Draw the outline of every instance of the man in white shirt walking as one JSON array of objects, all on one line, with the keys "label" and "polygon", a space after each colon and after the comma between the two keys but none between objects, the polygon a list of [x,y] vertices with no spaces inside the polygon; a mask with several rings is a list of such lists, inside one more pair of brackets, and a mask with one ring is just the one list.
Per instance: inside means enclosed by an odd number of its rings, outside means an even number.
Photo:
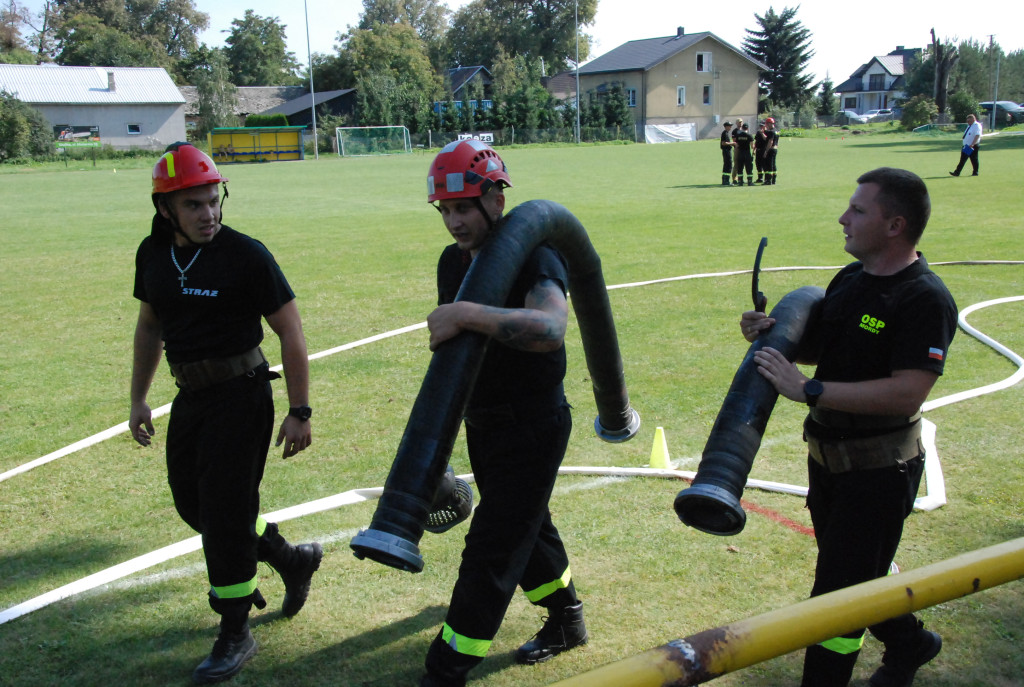
[{"label": "man in white shirt walking", "polygon": [[982,126],[974,114],[968,114],[966,120],[968,125],[962,140],[963,144],[960,159],[955,171],[951,171],[950,175],[955,177],[959,176],[968,158],[971,163],[973,172],[971,176],[978,176],[979,172],[979,160],[978,156],[982,134]]}]

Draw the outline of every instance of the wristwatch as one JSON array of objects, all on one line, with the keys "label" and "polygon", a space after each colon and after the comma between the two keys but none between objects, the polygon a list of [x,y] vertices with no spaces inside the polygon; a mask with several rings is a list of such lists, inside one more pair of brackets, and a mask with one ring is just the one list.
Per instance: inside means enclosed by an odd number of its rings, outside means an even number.
[{"label": "wristwatch", "polygon": [[803,388],[806,399],[806,404],[810,407],[815,407],[824,390],[822,382],[813,378],[806,381]]},{"label": "wristwatch", "polygon": [[288,412],[288,416],[294,417],[302,421],[307,421],[311,418],[312,412],[312,408],[309,406],[299,406],[297,407],[291,407]]}]

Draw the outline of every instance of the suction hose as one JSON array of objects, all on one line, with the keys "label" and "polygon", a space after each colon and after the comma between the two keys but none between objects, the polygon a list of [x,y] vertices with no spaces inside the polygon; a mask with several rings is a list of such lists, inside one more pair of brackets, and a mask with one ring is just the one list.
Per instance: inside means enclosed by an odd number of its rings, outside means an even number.
[{"label": "suction hose", "polygon": [[[610,304],[598,256],[578,219],[556,202],[538,200],[520,204],[499,222],[493,236],[474,260],[455,299],[502,307],[525,260],[540,243],[547,241],[561,253],[569,265],[569,291],[579,327],[598,412],[594,427],[601,440],[619,442],[633,438],[640,428],[639,415],[630,407]],[[367,558],[401,570],[420,572],[424,566],[418,547],[427,515],[448,462],[489,338],[474,332],[464,332],[440,346],[433,355],[369,528],[356,535],[350,544],[357,558]]]},{"label": "suction hose", "polygon": [[734,535],[743,530],[745,517],[739,498],[742,493],[770,416],[778,397],[778,392],[756,369],[754,353],[767,346],[779,351],[790,361],[797,359],[802,339],[814,309],[824,296],[824,289],[807,285],[784,296],[770,314],[776,321],[771,329],[761,335],[750,347],[735,375],[712,429],[695,476],[690,487],[680,492],[674,502],[675,510],[682,523],[707,533],[718,535]]}]

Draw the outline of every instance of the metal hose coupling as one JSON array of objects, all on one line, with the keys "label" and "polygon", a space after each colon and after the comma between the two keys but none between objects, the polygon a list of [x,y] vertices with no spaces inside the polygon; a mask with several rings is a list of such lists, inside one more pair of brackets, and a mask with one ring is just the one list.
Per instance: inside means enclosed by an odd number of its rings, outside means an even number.
[{"label": "metal hose coupling", "polygon": [[[629,404],[616,331],[599,258],[579,220],[564,207],[551,201],[537,200],[520,204],[499,221],[491,238],[475,258],[455,299],[502,308],[518,273],[533,250],[544,241],[553,245],[568,263],[570,299],[576,316],[598,411],[595,427],[600,438],[615,442],[627,441],[639,432],[640,416]],[[361,531],[350,543],[355,556],[412,572],[420,572],[424,565],[418,547],[436,491],[444,474],[489,338],[475,332],[464,332],[440,345],[433,355],[369,528]]]},{"label": "metal hose coupling", "polygon": [[778,397],[778,391],[757,370],[753,354],[767,346],[779,351],[790,361],[797,360],[803,338],[815,307],[825,295],[821,287],[807,286],[793,291],[783,297],[770,314],[776,323],[752,343],[736,373],[707,441],[697,472],[690,487],[681,491],[673,502],[675,510],[682,523],[707,533],[718,535],[733,535],[742,531],[746,518],[740,499],[769,418]]}]

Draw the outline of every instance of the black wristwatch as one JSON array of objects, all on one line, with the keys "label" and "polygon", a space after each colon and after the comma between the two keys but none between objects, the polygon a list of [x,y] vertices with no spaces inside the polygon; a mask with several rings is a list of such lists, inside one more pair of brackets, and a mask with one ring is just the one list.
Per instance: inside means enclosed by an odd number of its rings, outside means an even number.
[{"label": "black wristwatch", "polygon": [[803,387],[806,399],[806,404],[810,407],[815,407],[824,390],[822,382],[813,378],[806,381]]},{"label": "black wristwatch", "polygon": [[312,408],[308,406],[299,406],[297,407],[291,407],[288,412],[288,416],[294,417],[302,421],[307,421],[311,418],[312,412]]}]

